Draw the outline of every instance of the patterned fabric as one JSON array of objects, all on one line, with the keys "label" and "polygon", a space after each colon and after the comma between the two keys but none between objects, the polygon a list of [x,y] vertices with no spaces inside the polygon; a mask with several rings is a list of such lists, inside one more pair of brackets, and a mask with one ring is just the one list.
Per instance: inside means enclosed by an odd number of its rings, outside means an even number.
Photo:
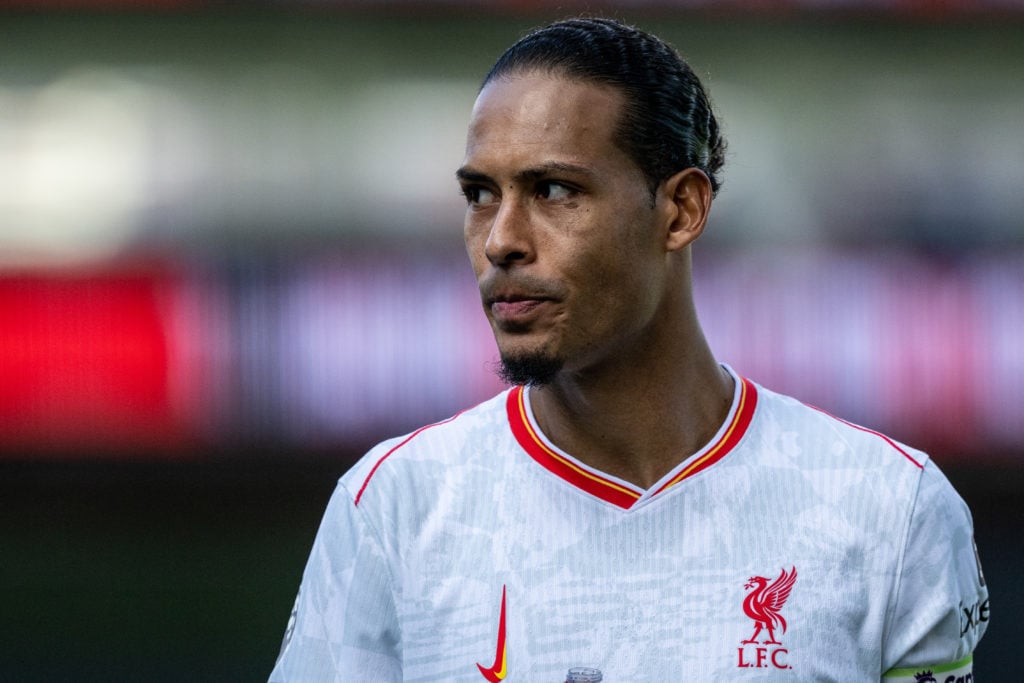
[{"label": "patterned fabric", "polygon": [[453,418],[375,447],[339,481],[314,544],[272,681],[566,681],[568,670],[595,671],[606,683],[664,680],[879,681],[884,674],[965,667],[988,622],[987,590],[973,549],[971,513],[927,455],[735,376],[736,389],[731,413],[713,440],[646,491],[590,468],[548,441],[530,415],[529,391],[515,388]]}]

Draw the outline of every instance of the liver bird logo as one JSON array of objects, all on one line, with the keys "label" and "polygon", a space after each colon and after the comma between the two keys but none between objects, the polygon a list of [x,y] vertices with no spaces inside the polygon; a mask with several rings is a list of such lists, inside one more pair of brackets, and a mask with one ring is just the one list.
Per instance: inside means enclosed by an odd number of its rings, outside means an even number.
[{"label": "liver bird logo", "polygon": [[778,578],[770,583],[767,578],[760,576],[750,577],[744,588],[751,591],[744,600],[743,607],[745,614],[755,622],[755,629],[750,639],[742,640],[743,644],[759,643],[758,638],[765,629],[769,633],[764,643],[778,645],[782,643],[776,639],[776,629],[781,627],[781,633],[785,633],[787,624],[780,612],[789,596],[798,575],[794,566],[789,573],[783,568]]}]

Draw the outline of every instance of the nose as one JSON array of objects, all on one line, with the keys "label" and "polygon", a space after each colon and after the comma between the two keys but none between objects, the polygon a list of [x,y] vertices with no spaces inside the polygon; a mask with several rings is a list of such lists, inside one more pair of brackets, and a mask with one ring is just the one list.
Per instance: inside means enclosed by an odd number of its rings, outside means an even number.
[{"label": "nose", "polygon": [[490,228],[485,245],[485,254],[493,266],[508,266],[518,263],[530,262],[534,256],[530,219],[528,210],[514,201],[504,201],[499,207]]}]

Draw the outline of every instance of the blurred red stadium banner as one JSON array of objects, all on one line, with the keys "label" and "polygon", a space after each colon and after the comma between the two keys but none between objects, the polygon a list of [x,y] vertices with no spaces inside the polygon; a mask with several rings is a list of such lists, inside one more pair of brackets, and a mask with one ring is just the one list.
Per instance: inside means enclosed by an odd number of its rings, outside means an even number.
[{"label": "blurred red stadium banner", "polygon": [[136,448],[173,452],[181,447],[189,429],[175,409],[171,391],[171,341],[162,308],[174,292],[175,278],[161,269],[127,271],[10,274],[0,277],[0,451],[56,451],[85,454],[97,449]]}]

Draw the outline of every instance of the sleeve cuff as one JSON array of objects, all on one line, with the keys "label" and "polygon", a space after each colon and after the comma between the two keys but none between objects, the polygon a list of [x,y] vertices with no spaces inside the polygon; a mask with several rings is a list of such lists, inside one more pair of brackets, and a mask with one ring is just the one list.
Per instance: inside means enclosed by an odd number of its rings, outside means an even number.
[{"label": "sleeve cuff", "polygon": [[913,668],[894,668],[884,674],[882,679],[884,683],[967,683],[973,681],[973,655],[968,655],[967,657],[957,662],[942,665],[924,666]]}]

